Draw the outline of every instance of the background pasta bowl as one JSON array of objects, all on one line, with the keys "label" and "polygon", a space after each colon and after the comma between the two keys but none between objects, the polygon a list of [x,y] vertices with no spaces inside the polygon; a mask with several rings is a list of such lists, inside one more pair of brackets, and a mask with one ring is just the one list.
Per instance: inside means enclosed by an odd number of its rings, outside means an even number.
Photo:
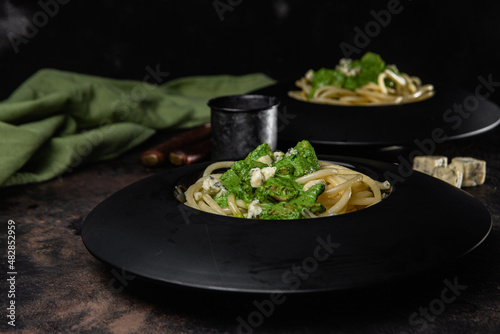
[{"label": "background pasta bowl", "polygon": [[[465,192],[435,178],[416,172],[394,187],[391,195],[378,204],[357,212],[319,219],[283,220],[262,221],[220,216],[192,209],[179,202],[172,192],[176,185],[187,183],[201,173],[208,163],[174,169],[148,177],[121,190],[97,206],[87,217],[83,224],[82,239],[89,251],[101,261],[136,276],[163,283],[214,290],[248,292],[307,292],[348,289],[406,277],[432,268],[437,265],[453,260],[477,247],[491,230],[491,218],[486,208],[477,200]],[[346,163],[381,177],[387,172],[397,173],[396,165],[356,158],[330,157],[330,161]],[[292,270],[293,266],[302,266],[308,279],[299,278]]]},{"label": "background pasta bowl", "polygon": [[435,95],[426,100],[412,103],[382,106],[341,106],[312,103],[298,100],[288,96],[288,92],[295,89],[293,82],[287,81],[258,90],[257,93],[277,96],[284,106],[281,112],[280,123],[279,141],[285,146],[299,138],[307,138],[313,144],[331,144],[339,146],[350,146],[375,147],[397,145],[413,145],[415,140],[419,138],[431,138],[433,131],[440,128],[443,133],[443,140],[451,140],[473,136],[492,129],[500,123],[500,108],[489,100],[477,99],[477,106],[465,117],[459,115],[453,111],[453,106],[462,104],[471,98],[475,98],[475,94],[458,88],[434,82]]}]

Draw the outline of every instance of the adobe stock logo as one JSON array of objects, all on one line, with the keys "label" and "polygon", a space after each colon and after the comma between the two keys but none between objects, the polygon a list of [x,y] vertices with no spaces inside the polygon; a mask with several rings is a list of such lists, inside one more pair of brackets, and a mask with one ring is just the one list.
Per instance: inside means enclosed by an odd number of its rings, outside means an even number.
[{"label": "adobe stock logo", "polygon": [[[282,282],[288,285],[290,291],[295,291],[299,289],[303,282],[307,281],[313,273],[319,269],[320,264],[326,261],[335,251],[341,244],[332,241],[331,235],[328,235],[326,238],[316,237],[317,244],[313,251],[311,256],[305,257],[300,264],[294,264],[282,274],[281,278]],[[254,333],[254,330],[262,326],[266,318],[271,317],[274,313],[277,305],[283,304],[287,298],[283,293],[276,292],[269,295],[269,298],[260,301],[254,300],[252,304],[257,309],[249,313],[245,319],[239,315],[236,320],[238,321],[237,333],[248,334]]]},{"label": "adobe stock logo", "polygon": [[393,16],[401,13],[404,9],[399,0],[389,0],[386,9],[382,9],[378,11],[372,10],[369,12],[373,19],[369,21],[364,25],[364,30],[357,26],[354,27],[355,34],[353,38],[353,44],[342,42],[339,46],[344,57],[345,58],[351,58],[352,55],[356,55],[358,54],[371,43],[372,39],[376,37],[381,33],[382,29],[387,27],[391,22]]},{"label": "adobe stock logo", "polygon": [[137,277],[135,276],[127,273],[125,269],[121,267],[121,272],[119,272],[113,268],[111,272],[114,277],[109,280],[108,283],[108,287],[112,293],[120,293],[130,284],[128,283],[132,281]]},{"label": "adobe stock logo", "polygon": [[444,278],[443,282],[446,287],[442,289],[439,297],[430,301],[426,307],[419,307],[418,312],[413,312],[409,317],[408,322],[411,327],[410,331],[403,331],[398,334],[423,333],[428,329],[429,323],[434,323],[439,315],[443,313],[448,305],[456,301],[456,300],[468,286],[458,283],[458,277],[454,277],[452,281]]},{"label": "adobe stock logo", "polygon": [[213,0],[212,4],[221,22],[223,22],[225,18],[225,13],[228,12],[233,12],[236,7],[240,5],[243,1],[244,0],[228,0],[224,1],[220,0]]}]

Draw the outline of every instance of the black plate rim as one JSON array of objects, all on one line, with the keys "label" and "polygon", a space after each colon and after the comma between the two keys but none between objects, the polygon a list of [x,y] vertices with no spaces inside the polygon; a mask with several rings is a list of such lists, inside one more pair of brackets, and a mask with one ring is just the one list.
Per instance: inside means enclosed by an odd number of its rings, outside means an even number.
[{"label": "black plate rim", "polygon": [[[453,86],[449,84],[438,82],[434,84],[436,91],[435,95],[428,99],[419,102],[394,105],[372,106],[340,106],[305,102],[288,96],[287,92],[296,88],[293,80],[284,80],[252,92],[251,94],[273,95],[280,99],[282,107],[286,107],[285,118],[287,113],[300,113],[300,110],[307,110],[309,114],[321,114],[333,112],[345,112],[349,110],[361,113],[380,113],[381,118],[385,118],[385,114],[398,110],[402,115],[415,109],[432,109],[437,106],[451,108],[454,100],[449,100],[449,105],[444,102],[451,95],[456,95],[463,102],[467,96],[475,96],[474,93]],[[472,130],[462,131],[452,131],[443,119],[435,125],[424,130],[431,131],[435,128],[443,127],[452,133],[447,133],[446,141],[461,139],[478,135],[489,131],[500,124],[500,106],[489,100],[479,99],[480,107],[476,110],[487,111],[489,116],[495,119],[491,122],[482,124]],[[416,135],[412,137],[404,138],[399,137],[382,140],[346,140],[317,137],[313,132],[307,139],[313,144],[331,145],[351,147],[380,147],[398,145],[414,145],[414,139],[423,135],[416,128],[411,131]],[[282,124],[283,129],[279,134],[280,138],[286,141],[292,141],[297,135],[297,129],[288,130],[287,119]],[[465,124],[471,124],[480,118],[468,117],[462,119],[459,129]],[[309,122],[308,119],[302,118],[300,122]],[[298,133],[298,137],[306,137]],[[438,111],[445,112],[444,108]],[[429,136],[425,133],[424,137]]]},{"label": "black plate rim", "polygon": [[[150,182],[155,179],[167,176],[171,173],[176,179],[175,183],[180,179],[178,173],[168,171],[153,175],[138,181],[120,190],[96,206],[89,214],[85,220],[82,229],[81,237],[84,244],[88,251],[96,258],[109,266],[126,269],[126,272],[138,277],[163,283],[195,288],[223,291],[241,292],[250,293],[301,293],[318,292],[349,289],[379,283],[380,280],[374,280],[368,284],[364,283],[358,286],[354,285],[334,288],[330,287],[303,290],[273,289],[251,289],[234,287],[210,286],[202,283],[198,284],[187,283],[182,281],[170,280],[157,276],[147,275],[127,266],[120,265],[111,261],[90,246],[87,237],[87,228],[94,213],[99,210],[108,203],[109,199],[125,194],[133,188],[140,188],[141,185]],[[374,163],[379,166],[393,166],[392,164],[360,158],[331,156],[322,156],[323,160],[343,161],[349,163],[359,164]],[[459,254],[455,254],[452,260],[459,258],[469,253],[478,247],[488,236],[492,228],[492,218],[487,209],[483,206],[489,217],[489,221],[487,230],[480,240],[476,240],[474,245]],[[183,169],[184,173],[179,173],[184,175],[198,169],[199,170],[208,163],[203,164],[196,164]],[[353,215],[362,213],[361,217],[366,216],[371,208],[368,208],[361,211],[350,214]],[[234,223],[235,219],[239,218],[219,217],[228,222]],[[336,217],[331,217],[319,218],[325,221],[331,219],[335,219],[346,215],[341,215]],[[471,201],[479,201],[463,190],[456,189],[470,196]],[[283,224],[283,221],[277,220],[273,220],[268,223],[274,223]],[[446,187],[450,186],[441,181],[437,180],[441,186]],[[395,193],[397,197],[397,187],[405,187],[404,183],[395,187]],[[376,206],[383,206],[386,202],[383,201]],[[209,213],[200,213],[204,215],[215,216]],[[304,224],[304,221],[296,221],[292,223],[300,222]],[[424,175],[418,172],[414,175]],[[210,225],[205,223],[205,228]],[[386,279],[381,279],[380,281],[386,281]],[[429,176],[428,179],[434,179]],[[256,224],[255,221],[250,224]],[[409,178],[413,177],[410,174]]]}]

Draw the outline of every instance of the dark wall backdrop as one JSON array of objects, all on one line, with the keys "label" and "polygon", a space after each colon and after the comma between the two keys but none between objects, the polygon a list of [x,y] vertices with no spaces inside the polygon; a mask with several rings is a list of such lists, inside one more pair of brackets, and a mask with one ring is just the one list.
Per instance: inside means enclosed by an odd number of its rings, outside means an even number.
[{"label": "dark wall backdrop", "polygon": [[[500,83],[500,33],[498,1],[476,1],[472,2],[415,0],[385,1],[224,0],[207,1],[113,0],[92,1],[76,0],[2,1],[0,7],[0,98],[5,98],[24,80],[39,69],[47,67],[111,77],[143,80],[148,66],[169,73],[170,79],[187,75],[264,72],[279,80],[297,78],[310,68],[334,66],[345,54],[340,47],[348,45],[359,50],[351,55],[356,57],[369,50],[380,53],[389,63],[396,63],[401,70],[421,77],[428,82],[447,82],[473,91],[479,83],[478,75]],[[500,86],[495,89],[491,99],[500,103]],[[369,28],[369,40],[360,38],[359,33]],[[394,9],[392,15],[387,7]]]}]

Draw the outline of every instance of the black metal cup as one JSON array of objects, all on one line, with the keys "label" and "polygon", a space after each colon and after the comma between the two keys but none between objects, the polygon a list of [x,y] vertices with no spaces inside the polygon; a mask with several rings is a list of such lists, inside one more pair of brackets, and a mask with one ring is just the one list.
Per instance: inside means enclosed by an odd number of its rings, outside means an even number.
[{"label": "black metal cup", "polygon": [[212,99],[207,103],[211,110],[211,152],[213,160],[238,160],[244,158],[259,145],[263,143],[268,143],[272,150],[275,150],[277,145],[278,111],[280,101],[275,96],[255,95],[246,94],[248,95],[239,95],[225,96]]}]

